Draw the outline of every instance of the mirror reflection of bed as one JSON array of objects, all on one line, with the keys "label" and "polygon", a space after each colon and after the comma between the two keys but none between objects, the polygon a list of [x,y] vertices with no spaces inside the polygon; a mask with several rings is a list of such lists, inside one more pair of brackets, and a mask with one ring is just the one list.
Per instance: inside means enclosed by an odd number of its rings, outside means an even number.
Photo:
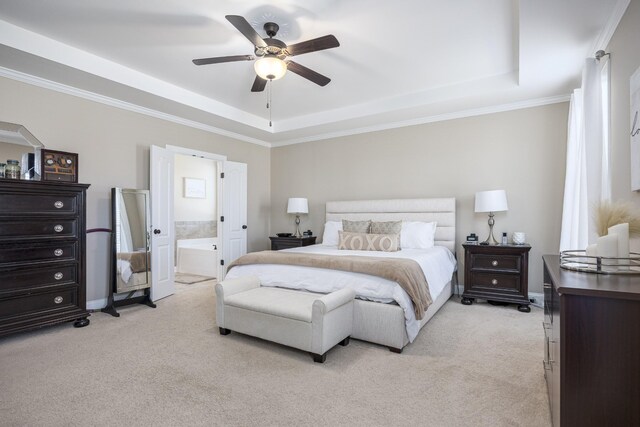
[{"label": "mirror reflection of bed", "polygon": [[149,242],[149,190],[121,189],[116,187],[113,191],[114,203],[115,227],[113,231],[115,235],[116,285],[115,293],[119,293],[149,288],[151,284],[151,272]]}]

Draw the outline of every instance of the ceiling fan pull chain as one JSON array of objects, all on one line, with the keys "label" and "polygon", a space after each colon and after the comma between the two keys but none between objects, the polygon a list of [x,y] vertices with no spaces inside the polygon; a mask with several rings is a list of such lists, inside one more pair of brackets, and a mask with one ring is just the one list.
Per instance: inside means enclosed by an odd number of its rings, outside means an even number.
[{"label": "ceiling fan pull chain", "polygon": [[272,80],[269,80],[268,83],[268,90],[267,88],[268,98],[267,107],[269,110],[269,127],[272,127],[272,87],[271,89],[272,84]]}]

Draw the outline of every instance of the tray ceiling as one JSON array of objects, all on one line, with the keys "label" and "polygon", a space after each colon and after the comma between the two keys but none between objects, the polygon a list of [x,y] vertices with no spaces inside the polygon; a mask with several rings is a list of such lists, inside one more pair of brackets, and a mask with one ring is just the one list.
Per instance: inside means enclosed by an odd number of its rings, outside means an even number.
[{"label": "tray ceiling", "polygon": [[[312,0],[303,3],[286,0],[264,3],[249,1],[158,1],[4,0],[0,9],[0,74],[132,109],[141,108],[147,113],[256,143],[273,146],[482,113],[562,101],[579,85],[582,63],[607,41],[630,0],[483,0],[460,0],[452,2],[405,0],[390,2]],[[322,88],[292,73],[271,84],[273,127],[269,127],[265,93],[249,92],[255,76],[251,61],[194,67],[192,58],[253,54],[253,46],[223,17],[228,14],[243,15],[263,37],[262,25],[270,20],[281,25],[277,38],[289,44],[329,34],[335,35],[341,44],[338,48],[298,56],[295,61],[333,79],[330,84]]]}]

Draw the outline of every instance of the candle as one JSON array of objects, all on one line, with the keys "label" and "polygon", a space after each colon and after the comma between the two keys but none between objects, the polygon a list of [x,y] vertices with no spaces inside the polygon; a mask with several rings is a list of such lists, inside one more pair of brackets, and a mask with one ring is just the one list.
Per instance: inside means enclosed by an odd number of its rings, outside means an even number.
[{"label": "candle", "polygon": [[[629,258],[629,223],[624,223],[622,224],[618,224],[608,228],[608,235],[616,235],[618,239],[617,256],[619,258]],[[628,267],[623,264],[628,264],[628,260],[620,260],[619,263],[623,265],[620,269],[628,270]]]},{"label": "candle", "polygon": [[[607,235],[597,238],[597,255],[601,257],[612,258],[617,258],[618,252],[618,235]],[[611,266],[616,264],[617,261],[603,260],[602,265],[605,266]]]}]

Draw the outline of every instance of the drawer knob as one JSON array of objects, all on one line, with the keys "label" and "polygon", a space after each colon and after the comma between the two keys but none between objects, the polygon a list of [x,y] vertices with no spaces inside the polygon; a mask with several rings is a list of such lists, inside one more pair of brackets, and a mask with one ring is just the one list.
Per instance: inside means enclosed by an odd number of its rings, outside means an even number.
[{"label": "drawer knob", "polygon": [[63,302],[63,297],[61,296],[56,296],[54,299],[54,303],[57,304],[59,304]]},{"label": "drawer knob", "polygon": [[497,260],[493,260],[491,264],[492,264],[493,267],[498,266],[498,262]]},{"label": "drawer knob", "polygon": [[54,226],[54,231],[58,233],[62,232],[64,229],[65,228],[61,225],[59,224]]},{"label": "drawer knob", "polygon": [[491,283],[493,284],[491,285],[496,285],[498,284],[498,280],[496,279],[492,279]]},{"label": "drawer knob", "polygon": [[55,208],[59,209],[63,207],[64,207],[64,203],[61,201],[56,201],[54,204]]},{"label": "drawer knob", "polygon": [[62,272],[56,272],[54,275],[55,280],[61,280],[64,276]]},{"label": "drawer knob", "polygon": [[54,255],[58,257],[62,256],[63,254],[63,250],[61,249],[55,249],[54,251]]}]

